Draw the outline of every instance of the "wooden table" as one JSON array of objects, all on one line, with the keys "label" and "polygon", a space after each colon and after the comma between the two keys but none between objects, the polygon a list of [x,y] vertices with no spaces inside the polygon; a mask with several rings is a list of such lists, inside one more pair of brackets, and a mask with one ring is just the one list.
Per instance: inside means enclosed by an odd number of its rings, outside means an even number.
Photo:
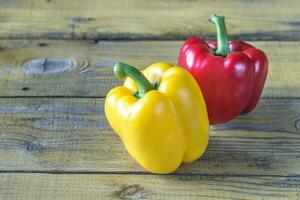
[{"label": "wooden table", "polygon": [[[48,0],[2,0],[0,4],[0,183],[0,200],[80,199],[221,199],[300,199],[300,20],[300,0],[280,1],[254,1],[234,0],[212,1],[208,0],[178,1],[116,0],[112,1]],[[111,88],[120,84],[113,76],[112,67],[117,61],[126,62],[141,68],[160,60],[176,63],[178,50],[184,39],[194,35],[210,38],[214,37],[214,26],[206,21],[214,13],[225,15],[231,39],[243,39],[264,50],[268,55],[270,62],[270,70],[263,96],[257,108],[251,113],[240,117],[227,124],[212,127],[210,142],[206,153],[202,158],[191,164],[181,166],[179,170],[169,175],[154,175],[145,171],[128,155],[119,139],[109,126],[104,116],[103,105],[105,96]]]}]

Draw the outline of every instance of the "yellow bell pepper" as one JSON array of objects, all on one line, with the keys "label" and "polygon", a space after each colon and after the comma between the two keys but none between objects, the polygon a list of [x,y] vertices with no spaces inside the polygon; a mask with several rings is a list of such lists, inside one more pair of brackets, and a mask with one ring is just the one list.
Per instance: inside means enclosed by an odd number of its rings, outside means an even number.
[{"label": "yellow bell pepper", "polygon": [[182,162],[187,163],[191,162],[199,158],[204,152],[207,146],[209,137],[209,124],[207,112],[204,100],[201,91],[196,82],[190,74],[183,69],[166,63],[154,63],[141,72],[132,66],[122,63],[118,63],[114,68],[115,75],[118,79],[122,80],[126,79],[124,85],[112,89],[108,94],[105,101],[105,113],[109,123],[115,132],[119,135],[125,146],[129,154],[136,159],[139,164],[151,172],[160,174],[173,172],[179,167]]}]

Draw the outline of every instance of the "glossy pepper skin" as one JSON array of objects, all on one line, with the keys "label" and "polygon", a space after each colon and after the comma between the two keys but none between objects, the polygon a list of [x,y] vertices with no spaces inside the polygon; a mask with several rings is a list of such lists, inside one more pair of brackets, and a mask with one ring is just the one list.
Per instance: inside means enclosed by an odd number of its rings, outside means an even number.
[{"label": "glossy pepper skin", "polygon": [[115,74],[119,79],[126,79],[123,86],[116,87],[109,92],[105,101],[105,113],[108,121],[115,132],[119,135],[125,146],[129,154],[143,167],[150,172],[159,174],[170,173],[176,170],[182,162],[187,163],[194,161],[202,155],[207,147],[209,136],[209,126],[208,117],[204,100],[201,91],[193,77],[185,70],[179,67],[172,66],[166,63],[154,63],[141,72],[133,67],[119,62],[114,68]]},{"label": "glossy pepper skin", "polygon": [[228,41],[224,17],[214,16],[209,20],[216,25],[217,31],[217,41],[205,41],[196,37],[189,38],[182,46],[179,54],[178,65],[188,70],[194,77],[197,81],[203,93],[207,107],[210,124],[217,124],[226,122],[233,119],[238,115],[249,112],[254,109],[258,102],[263,90],[268,70],[268,61],[264,52],[243,41],[238,40]]}]

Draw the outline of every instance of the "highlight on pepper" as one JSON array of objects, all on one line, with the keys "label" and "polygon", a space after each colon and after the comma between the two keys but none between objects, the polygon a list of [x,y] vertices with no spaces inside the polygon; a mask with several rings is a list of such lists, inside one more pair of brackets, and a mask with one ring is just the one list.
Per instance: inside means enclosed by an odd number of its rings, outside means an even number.
[{"label": "highlight on pepper", "polygon": [[197,159],[204,153],[208,143],[209,137],[209,123],[205,103],[201,91],[193,77],[185,69],[162,62],[158,62],[151,65],[144,70],[140,71],[133,67],[127,64],[119,63],[114,66],[114,74],[120,80],[125,80],[124,85],[112,89],[108,94],[105,100],[105,113],[108,121],[112,128],[120,137],[129,154],[143,167],[150,172],[161,174],[170,173],[176,170],[182,162],[187,163],[191,162]]},{"label": "highlight on pepper", "polygon": [[261,96],[268,72],[268,62],[267,57],[264,52],[241,40],[235,40],[229,41],[224,17],[213,15],[209,21],[215,25],[217,34],[217,40],[212,40],[206,41],[197,37],[192,37],[185,41],[179,52],[178,65],[188,70],[194,76],[200,87],[204,96],[209,116],[210,124],[217,124],[229,121],[241,114],[249,112],[255,108]]}]

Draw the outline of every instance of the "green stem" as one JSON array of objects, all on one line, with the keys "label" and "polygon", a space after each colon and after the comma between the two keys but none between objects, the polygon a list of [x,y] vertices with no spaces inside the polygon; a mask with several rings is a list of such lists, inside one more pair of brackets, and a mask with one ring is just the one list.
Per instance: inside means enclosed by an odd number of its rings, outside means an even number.
[{"label": "green stem", "polygon": [[150,83],[140,71],[132,66],[129,65],[124,63],[117,63],[114,67],[114,73],[116,77],[120,80],[124,80],[127,76],[133,79],[136,83],[138,87],[138,93],[134,95],[138,98],[140,98],[143,96],[149,91],[154,89],[153,85]]},{"label": "green stem", "polygon": [[211,22],[215,24],[217,33],[217,49],[215,52],[216,55],[218,55],[226,57],[230,52],[229,45],[228,36],[226,28],[225,21],[224,17],[222,16],[213,15],[209,20]]}]

